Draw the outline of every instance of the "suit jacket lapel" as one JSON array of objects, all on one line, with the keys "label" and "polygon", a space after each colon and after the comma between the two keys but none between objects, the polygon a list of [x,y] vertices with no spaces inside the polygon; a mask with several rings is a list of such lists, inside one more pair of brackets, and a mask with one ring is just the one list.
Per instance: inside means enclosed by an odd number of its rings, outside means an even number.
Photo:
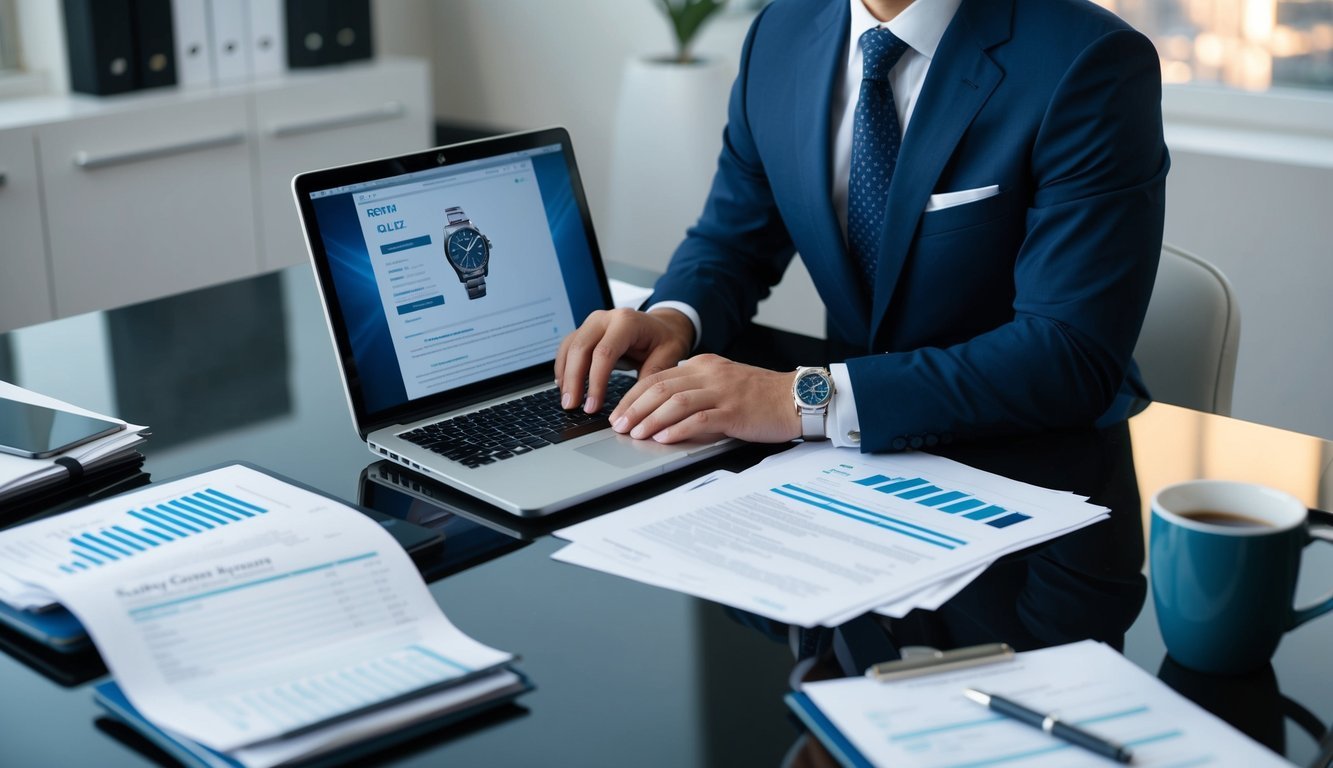
[{"label": "suit jacket lapel", "polygon": [[961,137],[1004,75],[986,53],[986,49],[1008,38],[1012,3],[993,0],[964,1],[938,46],[902,144],[890,188],[885,226],[873,297],[870,339],[876,338],[905,263],[921,215],[943,169]]},{"label": "suit jacket lapel", "polygon": [[[832,185],[831,154],[831,102],[840,69],[844,67],[849,23],[849,9],[846,0],[831,0],[812,21],[804,48],[796,52],[796,80],[792,84],[796,104],[800,104],[799,119],[792,119],[795,153],[799,169],[810,235],[804,242],[819,244],[816,252],[803,252],[814,282],[821,287],[821,295],[843,297],[839,302],[825,302],[830,321],[845,339],[867,339],[869,331],[869,303],[848,253],[830,196]],[[813,105],[801,98],[801,94],[815,94]]]}]

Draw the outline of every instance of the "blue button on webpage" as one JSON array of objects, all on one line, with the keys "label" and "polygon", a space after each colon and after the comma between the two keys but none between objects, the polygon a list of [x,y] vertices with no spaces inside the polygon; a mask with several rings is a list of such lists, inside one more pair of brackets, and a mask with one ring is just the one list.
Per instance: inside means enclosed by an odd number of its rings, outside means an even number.
[{"label": "blue button on webpage", "polygon": [[445,305],[445,300],[443,295],[436,296],[419,300],[397,306],[397,314],[402,315],[433,307]]},{"label": "blue button on webpage", "polygon": [[387,255],[414,248],[429,245],[432,243],[430,235],[424,235],[419,237],[387,244],[381,245],[380,248],[382,255]]}]

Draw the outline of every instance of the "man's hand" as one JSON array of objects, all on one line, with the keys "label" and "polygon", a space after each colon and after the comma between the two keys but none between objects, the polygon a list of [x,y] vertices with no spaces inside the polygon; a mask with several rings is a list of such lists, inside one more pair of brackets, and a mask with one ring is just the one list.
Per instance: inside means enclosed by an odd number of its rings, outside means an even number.
[{"label": "man's hand", "polygon": [[791,395],[795,372],[778,372],[737,363],[715,355],[700,355],[659,373],[643,376],[623,398],[610,417],[613,429],[637,438],[650,438],[662,443],[729,436],[753,442],[777,443],[789,441],[801,435],[801,425]]},{"label": "man's hand", "polygon": [[[607,383],[617,361],[624,356],[635,362],[641,379],[673,367],[689,352],[693,345],[694,328],[689,318],[676,310],[662,308],[647,313],[628,309],[600,310],[592,313],[577,330],[565,337],[558,351],[555,366],[556,381],[562,393],[562,406],[566,409],[574,408],[582,401],[585,412],[594,413],[604,405]],[[588,384],[585,398],[584,382]]]}]

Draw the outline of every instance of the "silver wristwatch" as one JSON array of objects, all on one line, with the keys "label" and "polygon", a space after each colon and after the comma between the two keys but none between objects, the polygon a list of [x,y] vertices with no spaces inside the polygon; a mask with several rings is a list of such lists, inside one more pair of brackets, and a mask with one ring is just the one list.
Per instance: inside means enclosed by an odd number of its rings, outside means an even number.
[{"label": "silver wristwatch", "polygon": [[827,438],[827,428],[826,424],[829,405],[835,393],[832,377],[827,369],[820,367],[799,367],[793,383],[793,398],[796,411],[801,420],[802,436],[804,440],[820,440]]}]

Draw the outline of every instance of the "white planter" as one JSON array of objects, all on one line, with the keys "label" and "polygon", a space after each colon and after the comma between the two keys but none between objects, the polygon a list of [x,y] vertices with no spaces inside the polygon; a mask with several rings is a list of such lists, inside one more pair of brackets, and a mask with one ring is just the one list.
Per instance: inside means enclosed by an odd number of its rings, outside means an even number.
[{"label": "white planter", "polygon": [[683,65],[659,60],[629,60],[622,78],[612,141],[609,217],[602,238],[604,258],[661,271],[688,228],[698,219],[715,170],[725,123],[730,85],[735,75],[734,63],[715,60]]}]

